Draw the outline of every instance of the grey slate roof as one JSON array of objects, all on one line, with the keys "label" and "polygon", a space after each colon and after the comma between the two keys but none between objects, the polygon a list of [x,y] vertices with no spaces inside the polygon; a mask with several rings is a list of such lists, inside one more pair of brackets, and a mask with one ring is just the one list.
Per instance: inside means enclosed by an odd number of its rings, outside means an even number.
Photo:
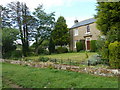
[{"label": "grey slate roof", "polygon": [[91,19],[84,20],[73,25],[70,29],[78,27],[92,23],[96,21],[97,20],[93,18],[89,18]]}]

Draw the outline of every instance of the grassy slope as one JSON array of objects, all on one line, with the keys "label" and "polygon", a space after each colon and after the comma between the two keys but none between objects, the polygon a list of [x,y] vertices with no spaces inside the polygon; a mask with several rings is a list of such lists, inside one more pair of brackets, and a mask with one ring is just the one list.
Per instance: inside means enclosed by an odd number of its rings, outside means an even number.
[{"label": "grassy slope", "polygon": [[[55,59],[61,59],[66,60],[70,59],[74,61],[84,61],[86,58],[86,54],[83,52],[79,53],[69,53],[59,54],[45,55],[35,56],[27,57],[27,59],[37,59],[41,56],[47,57]],[[96,54],[96,53],[89,52],[88,55],[89,56]]]},{"label": "grassy slope", "polygon": [[43,87],[52,88],[83,88],[117,88],[118,85],[117,78],[113,77],[115,78],[104,77],[98,76],[94,76],[86,74],[79,73],[75,72],[59,70],[51,69],[39,68],[35,68],[26,66],[22,66],[18,65],[8,64],[4,63],[3,66],[3,77],[8,79],[12,81],[14,83],[25,88],[45,88]]}]

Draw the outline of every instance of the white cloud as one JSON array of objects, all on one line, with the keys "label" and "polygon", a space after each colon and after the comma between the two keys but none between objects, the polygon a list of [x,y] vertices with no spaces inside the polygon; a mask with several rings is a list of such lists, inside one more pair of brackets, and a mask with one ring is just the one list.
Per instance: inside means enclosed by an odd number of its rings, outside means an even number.
[{"label": "white cloud", "polygon": [[[4,6],[8,4],[6,3],[9,3],[13,1],[16,1],[25,2],[30,9],[31,10],[33,11],[35,7],[36,8],[39,4],[43,4],[43,7],[46,9],[50,10],[51,7],[56,7],[59,9],[57,11],[59,12],[56,12],[56,16],[57,15],[56,18],[57,20],[58,17],[57,16],[60,16],[62,14],[60,12],[61,10],[62,9],[57,7],[68,6],[69,7],[70,5],[71,7],[74,2],[79,2],[77,3],[82,2],[90,2],[88,1],[92,2],[96,2],[96,0],[0,0],[0,4],[4,5]],[[71,27],[74,23],[74,19],[75,21],[76,17],[65,17],[66,21],[68,25],[68,27]],[[91,18],[91,16],[87,17],[89,16],[86,16],[82,17],[77,17],[77,18],[79,21],[84,20],[90,18]]]},{"label": "white cloud", "polygon": [[4,5],[8,5],[6,4],[9,3],[13,1],[18,1],[27,3],[27,5],[31,8],[29,9],[33,9],[32,10],[38,6],[38,4],[43,4],[45,8],[49,8],[55,6],[65,6],[63,5],[67,6],[71,6],[73,2],[88,2],[88,1],[92,2],[97,0],[0,0],[0,4]]},{"label": "white cloud", "polygon": [[55,6],[61,6],[65,5],[70,6],[73,1],[74,0],[0,0],[0,4],[5,6],[6,5],[11,2],[16,1],[25,2],[28,6],[28,8],[29,6],[31,10],[32,10],[38,6],[40,4],[44,4],[42,5],[46,8],[49,8]]}]

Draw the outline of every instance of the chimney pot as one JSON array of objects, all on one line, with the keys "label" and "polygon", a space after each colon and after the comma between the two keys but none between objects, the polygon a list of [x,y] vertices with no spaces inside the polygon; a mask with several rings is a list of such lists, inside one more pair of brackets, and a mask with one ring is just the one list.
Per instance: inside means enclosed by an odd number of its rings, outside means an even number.
[{"label": "chimney pot", "polygon": [[78,20],[74,20],[74,24],[78,23]]}]

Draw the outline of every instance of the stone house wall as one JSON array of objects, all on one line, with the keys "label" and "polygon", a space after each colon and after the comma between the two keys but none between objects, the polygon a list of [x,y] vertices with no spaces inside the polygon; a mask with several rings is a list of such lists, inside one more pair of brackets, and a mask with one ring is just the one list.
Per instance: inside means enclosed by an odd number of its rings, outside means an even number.
[{"label": "stone house wall", "polygon": [[[75,46],[75,42],[79,41],[80,40],[85,40],[85,42],[87,38],[90,38],[90,40],[97,40],[100,34],[100,32],[96,27],[96,23],[93,23],[89,24],[83,26],[78,27],[71,29],[70,30],[70,50],[76,51],[74,50],[76,50]],[[87,27],[89,25],[90,29],[90,33],[86,33]],[[77,29],[78,31],[78,35],[76,36],[74,35],[75,31],[73,31]],[[86,46],[86,41],[85,44]]]}]

